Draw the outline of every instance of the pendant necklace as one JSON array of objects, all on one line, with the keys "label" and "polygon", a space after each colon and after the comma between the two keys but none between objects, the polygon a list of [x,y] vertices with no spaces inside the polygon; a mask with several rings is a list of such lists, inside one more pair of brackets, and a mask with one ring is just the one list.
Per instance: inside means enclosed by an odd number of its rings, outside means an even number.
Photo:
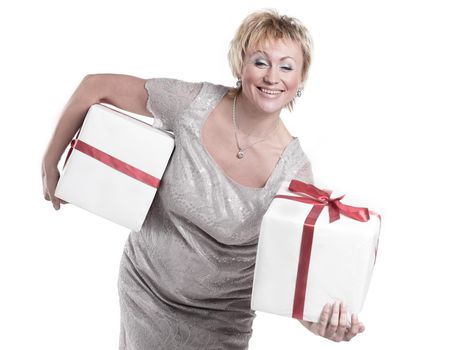
[{"label": "pendant necklace", "polygon": [[265,137],[243,148],[240,146],[237,134],[236,115],[236,104],[237,96],[235,96],[233,100],[232,117],[233,121],[233,125],[235,137],[236,142],[238,150],[236,157],[241,160],[244,156],[244,152],[256,144],[261,142],[267,139],[278,127],[280,123],[280,119],[279,117],[277,123],[275,126]]}]

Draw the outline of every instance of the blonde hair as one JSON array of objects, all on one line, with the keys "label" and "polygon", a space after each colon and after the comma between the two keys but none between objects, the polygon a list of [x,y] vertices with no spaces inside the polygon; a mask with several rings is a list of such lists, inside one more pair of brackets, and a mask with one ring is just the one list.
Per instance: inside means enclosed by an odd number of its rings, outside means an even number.
[{"label": "blonde hair", "polygon": [[[245,18],[237,30],[234,37],[231,42],[228,54],[228,58],[232,73],[238,79],[242,73],[243,64],[246,53],[252,48],[271,39],[289,39],[299,44],[303,55],[303,64],[301,72],[301,78],[302,82],[306,82],[311,61],[311,54],[313,43],[309,31],[298,19],[278,14],[277,10],[269,9],[268,10],[258,11],[251,14]],[[232,96],[241,94],[241,86],[229,91]],[[286,104],[289,110],[293,110],[294,100]]]}]

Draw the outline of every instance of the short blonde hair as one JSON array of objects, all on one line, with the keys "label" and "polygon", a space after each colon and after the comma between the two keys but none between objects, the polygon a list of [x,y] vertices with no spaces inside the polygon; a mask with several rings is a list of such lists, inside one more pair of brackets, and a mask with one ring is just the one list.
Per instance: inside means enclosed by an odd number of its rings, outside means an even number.
[{"label": "short blonde hair", "polygon": [[[268,9],[269,10],[258,11],[251,14],[245,18],[237,30],[234,37],[231,42],[228,54],[228,58],[232,73],[238,79],[241,75],[245,56],[248,50],[271,39],[289,39],[299,44],[303,55],[303,64],[301,72],[301,79],[303,83],[307,80],[308,72],[311,63],[312,39],[308,30],[298,19],[279,14],[276,10]],[[238,95],[241,91],[241,87],[231,90],[232,95]],[[294,101],[292,101],[286,106],[292,111]]]}]

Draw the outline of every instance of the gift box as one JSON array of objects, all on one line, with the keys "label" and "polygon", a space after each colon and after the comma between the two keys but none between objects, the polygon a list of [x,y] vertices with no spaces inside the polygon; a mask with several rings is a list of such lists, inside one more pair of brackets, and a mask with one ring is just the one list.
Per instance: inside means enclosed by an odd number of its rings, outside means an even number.
[{"label": "gift box", "polygon": [[351,314],[361,312],[369,285],[376,258],[380,228],[380,216],[365,208],[350,206],[342,203],[343,196],[334,198],[334,194],[296,180],[283,183],[264,216],[261,225],[255,268],[251,304],[252,309],[310,321],[318,322],[323,308],[327,303],[342,302],[347,306],[347,320],[351,323]]},{"label": "gift box", "polygon": [[161,178],[164,172],[174,148],[174,139],[172,135],[162,130],[154,128],[146,123],[101,104],[95,104],[90,107],[77,137],[73,141],[56,189],[55,195],[63,200],[135,231],[140,230],[160,183]]}]

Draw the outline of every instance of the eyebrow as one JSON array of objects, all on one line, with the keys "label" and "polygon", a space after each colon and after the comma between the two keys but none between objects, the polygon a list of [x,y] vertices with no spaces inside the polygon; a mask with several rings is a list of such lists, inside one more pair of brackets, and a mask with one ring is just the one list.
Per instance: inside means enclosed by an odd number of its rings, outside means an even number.
[{"label": "eyebrow", "polygon": [[[262,50],[258,50],[253,54],[260,53],[261,53],[268,57],[270,57],[270,55],[266,52]],[[293,57],[289,56],[285,56],[279,59],[282,60],[289,58],[293,60],[294,61],[296,61]]]}]

